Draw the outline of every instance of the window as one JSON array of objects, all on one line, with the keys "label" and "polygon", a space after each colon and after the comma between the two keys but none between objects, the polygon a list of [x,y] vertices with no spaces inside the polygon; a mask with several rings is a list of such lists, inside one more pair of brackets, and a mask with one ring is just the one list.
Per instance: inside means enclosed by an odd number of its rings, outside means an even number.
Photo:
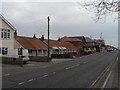
[{"label": "window", "polygon": [[1,34],[1,38],[7,39],[10,38],[10,30],[8,29],[2,29]]},{"label": "window", "polygon": [[3,37],[3,30],[2,28],[1,37],[2,39]]},{"label": "window", "polygon": [[1,48],[0,49],[0,54],[5,55],[8,53],[8,48],[4,47],[3,47]]},{"label": "window", "polygon": [[0,50],[0,55],[2,51],[1,52],[1,47]]},{"label": "window", "polygon": [[10,30],[8,30],[7,34],[7,38],[10,38]]},{"label": "window", "polygon": [[28,53],[31,54],[32,54],[32,50],[28,50]]}]

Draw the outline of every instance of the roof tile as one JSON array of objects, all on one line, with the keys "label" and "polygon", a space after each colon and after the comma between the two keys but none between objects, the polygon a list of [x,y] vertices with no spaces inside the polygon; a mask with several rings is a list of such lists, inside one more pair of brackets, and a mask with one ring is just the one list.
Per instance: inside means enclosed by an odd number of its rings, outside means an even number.
[{"label": "roof tile", "polygon": [[36,38],[29,37],[17,36],[16,39],[24,48],[29,49],[47,49],[47,45],[40,40]]}]

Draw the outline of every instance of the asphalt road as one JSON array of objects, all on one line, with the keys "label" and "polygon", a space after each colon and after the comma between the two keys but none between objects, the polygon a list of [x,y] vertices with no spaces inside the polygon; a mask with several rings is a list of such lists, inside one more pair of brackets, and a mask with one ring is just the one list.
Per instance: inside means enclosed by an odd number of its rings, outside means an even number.
[{"label": "asphalt road", "polygon": [[79,58],[77,58],[73,60],[62,63],[56,64],[53,65],[45,68],[41,68],[35,69],[29,71],[23,72],[16,74],[15,74],[8,76],[2,78],[2,84],[3,88],[89,88],[95,81],[104,70],[112,61],[116,60],[117,55],[117,51],[112,51],[114,52],[104,52],[93,54],[88,56],[84,56]]}]

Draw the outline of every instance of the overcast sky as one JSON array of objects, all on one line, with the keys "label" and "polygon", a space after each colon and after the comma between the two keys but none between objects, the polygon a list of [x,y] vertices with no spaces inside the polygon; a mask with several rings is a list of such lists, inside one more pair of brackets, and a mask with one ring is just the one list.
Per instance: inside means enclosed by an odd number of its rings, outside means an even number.
[{"label": "overcast sky", "polygon": [[0,10],[3,16],[17,28],[18,35],[27,36],[33,36],[33,34],[36,34],[37,37],[41,37],[42,34],[46,36],[44,37],[47,37],[47,17],[50,16],[50,38],[55,39],[59,38],[57,37],[70,36],[85,36],[90,37],[91,34],[92,38],[98,39],[100,38],[100,34],[101,32],[103,33],[102,36],[106,43],[106,44],[110,44],[116,46],[117,46],[118,38],[118,24],[117,19],[114,23],[114,15],[108,15],[103,23],[104,19],[103,20],[96,23],[94,20],[95,18],[95,14],[92,12],[87,11],[87,10],[82,7],[76,2],[2,2],[2,10]]}]

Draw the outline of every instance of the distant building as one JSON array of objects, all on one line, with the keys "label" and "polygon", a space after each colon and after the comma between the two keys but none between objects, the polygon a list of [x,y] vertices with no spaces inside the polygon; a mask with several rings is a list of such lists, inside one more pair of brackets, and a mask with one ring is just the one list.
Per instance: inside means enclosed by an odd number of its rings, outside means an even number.
[{"label": "distant building", "polygon": [[92,39],[88,37],[85,37],[86,43],[86,50],[94,52],[99,52],[104,50],[105,48],[105,44],[104,40],[98,39]]},{"label": "distant building", "polygon": [[79,36],[69,37],[65,36],[61,38],[61,41],[65,41],[70,43],[73,44],[77,49],[78,47],[78,49],[80,55],[83,51],[84,53],[84,50],[86,42],[84,36]]}]

